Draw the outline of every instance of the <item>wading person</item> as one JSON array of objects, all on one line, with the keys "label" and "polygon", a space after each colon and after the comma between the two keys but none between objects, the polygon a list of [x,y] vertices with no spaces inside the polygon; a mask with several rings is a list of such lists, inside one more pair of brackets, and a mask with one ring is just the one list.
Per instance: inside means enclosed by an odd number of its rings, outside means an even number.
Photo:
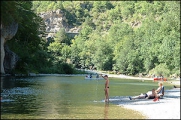
[{"label": "wading person", "polygon": [[105,102],[109,102],[109,80],[107,75],[102,76],[102,74],[100,75],[106,80],[105,85],[105,90],[104,88],[105,94]]}]

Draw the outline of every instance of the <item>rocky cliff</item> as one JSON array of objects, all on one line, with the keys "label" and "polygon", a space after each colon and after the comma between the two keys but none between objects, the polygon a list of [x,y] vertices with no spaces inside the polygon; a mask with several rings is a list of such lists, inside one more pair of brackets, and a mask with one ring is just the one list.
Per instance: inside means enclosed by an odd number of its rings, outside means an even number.
[{"label": "rocky cliff", "polygon": [[19,56],[15,53],[11,51],[7,45],[5,45],[4,48],[5,52],[4,63],[3,62],[4,66],[4,69],[6,74],[11,74],[12,70],[15,68],[16,64],[19,59]]},{"label": "rocky cliff", "polygon": [[[81,28],[75,27],[70,25],[66,22],[67,20],[63,12],[59,9],[55,11],[53,11],[41,13],[38,15],[44,20],[46,27],[46,38],[53,37],[54,37],[55,33],[59,31],[62,28],[64,28],[66,33],[70,35],[71,37],[74,36],[79,33],[80,29]],[[12,24],[8,26],[3,26],[1,23],[1,52],[0,50],[1,56],[1,69],[0,73],[3,74],[7,73],[11,73],[12,69],[16,66],[16,62],[17,62],[19,58],[18,57],[15,53],[10,50],[9,50],[8,46],[5,46],[5,43],[6,41],[11,39],[16,33],[18,29],[18,24],[16,23],[12,23]]]},{"label": "rocky cliff", "polygon": [[43,18],[44,21],[46,26],[46,38],[53,37],[54,37],[55,33],[59,31],[62,28],[64,28],[66,33],[79,33],[80,29],[80,28],[69,25],[66,21],[66,18],[63,12],[59,9],[55,11],[53,11],[40,13],[39,15],[42,19]]},{"label": "rocky cliff", "polygon": [[[0,50],[1,56],[1,69],[0,73],[3,74],[5,74],[5,69],[3,68],[12,68],[10,69],[14,68],[14,67],[16,63],[15,57],[13,56],[16,56],[15,53],[12,52],[8,49],[7,48],[5,51],[4,46],[7,40],[13,39],[12,38],[16,33],[18,29],[18,23],[13,22],[9,25],[3,26],[5,25],[1,24],[1,52]],[[6,64],[13,65],[10,67],[4,66],[4,61],[6,66]],[[9,57],[11,57],[7,54],[9,54],[9,51],[12,57],[10,59]],[[9,56],[8,59],[8,61],[5,57],[5,53],[7,58],[7,56]],[[7,71],[6,69],[6,72],[10,72],[12,70],[8,71],[10,70]],[[9,62],[11,61],[11,63],[7,63]]]}]

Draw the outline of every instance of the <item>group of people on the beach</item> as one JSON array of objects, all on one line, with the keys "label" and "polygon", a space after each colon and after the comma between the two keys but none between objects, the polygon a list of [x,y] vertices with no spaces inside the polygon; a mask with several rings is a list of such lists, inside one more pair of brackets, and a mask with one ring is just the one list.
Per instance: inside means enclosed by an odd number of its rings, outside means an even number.
[{"label": "group of people on the beach", "polygon": [[[164,96],[164,87],[162,82],[159,82],[158,85],[159,87],[155,90],[156,89],[152,89],[152,91],[148,91],[148,92],[143,94],[142,92],[140,95],[133,97],[129,97],[130,100],[139,99],[153,99],[153,101],[157,101]],[[101,73],[100,75],[106,80],[105,83],[105,90],[104,88],[105,94],[105,102],[109,102],[109,82],[108,75],[104,75],[104,77]]]},{"label": "group of people on the beach", "polygon": [[143,94],[142,92],[140,95],[133,97],[129,97],[130,100],[139,99],[155,99],[152,101],[158,101],[160,97],[161,99],[164,95],[164,87],[162,82],[159,82],[158,85],[159,87],[155,90],[156,89],[152,89],[152,91],[148,91],[148,92]]}]

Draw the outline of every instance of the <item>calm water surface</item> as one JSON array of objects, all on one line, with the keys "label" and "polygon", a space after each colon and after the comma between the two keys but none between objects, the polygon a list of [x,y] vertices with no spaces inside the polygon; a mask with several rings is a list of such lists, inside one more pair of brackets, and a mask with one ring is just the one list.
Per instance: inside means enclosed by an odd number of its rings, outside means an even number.
[{"label": "calm water surface", "polygon": [[[76,118],[80,119],[95,118],[101,118],[99,119],[108,118],[118,118],[122,119],[137,118],[144,118],[143,116],[136,112],[130,111],[132,110],[127,110],[121,107],[117,106],[115,102],[111,102],[108,104],[104,104],[104,86],[105,80],[84,80],[84,76],[59,77],[53,76],[47,76],[43,77],[1,77],[1,118],[12,119],[10,118],[20,119],[31,118],[35,119],[58,118],[62,119],[67,118]],[[113,78],[109,78],[110,80],[110,100],[121,96],[121,97],[128,99],[128,96],[135,95],[145,92],[153,88],[157,88],[158,84],[152,81],[133,80]],[[171,85],[164,83],[165,89],[170,89]],[[130,115],[130,112],[134,113]]]}]

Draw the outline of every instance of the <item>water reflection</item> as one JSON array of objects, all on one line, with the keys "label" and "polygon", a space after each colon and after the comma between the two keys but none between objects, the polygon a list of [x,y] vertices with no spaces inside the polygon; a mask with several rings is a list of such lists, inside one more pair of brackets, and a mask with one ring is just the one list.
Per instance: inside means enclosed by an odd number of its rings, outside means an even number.
[{"label": "water reflection", "polygon": [[41,101],[41,107],[39,107],[39,111],[41,111],[42,115],[45,114],[57,114],[61,113],[65,114],[69,114],[70,110],[69,112],[70,101],[69,97],[71,93],[72,85],[70,84],[65,83],[61,83],[60,80],[55,80],[51,81],[52,80],[45,82],[42,85],[41,83],[41,87],[37,89],[42,94],[38,94],[37,98],[37,102]]},{"label": "water reflection", "polygon": [[109,119],[108,116],[109,104],[110,103],[105,103],[104,114],[104,119]]},{"label": "water reflection", "polygon": [[87,104],[91,99],[95,99],[95,91],[92,91],[93,86],[94,88],[94,83],[89,84],[90,80],[89,82],[83,80],[78,77],[73,78],[73,80],[67,77],[49,77],[45,76],[47,77],[2,77],[1,82],[1,94],[3,98],[2,98],[1,102],[2,108],[1,112],[2,114],[6,113],[11,114],[28,114],[28,116],[45,116],[51,115],[56,116],[67,115],[72,114],[72,109],[73,111],[75,110],[71,108],[73,108],[77,109],[78,105],[82,107]]},{"label": "water reflection", "polygon": [[[35,95],[34,95],[32,90],[31,87],[27,86],[27,84],[23,84],[25,83],[23,81],[19,82],[17,82],[17,78],[8,76],[4,76],[6,77],[1,77],[1,98],[2,96],[1,105],[1,114],[4,113],[10,113],[14,114],[15,113],[28,114],[36,111],[36,107],[33,108],[35,109],[29,109],[32,104],[34,100],[35,102]],[[36,103],[32,105],[36,106]],[[30,85],[29,83],[28,85]]]},{"label": "water reflection", "polygon": [[15,86],[14,83],[13,81],[12,83],[13,77],[8,76],[4,76],[2,77],[1,78],[1,91],[2,93],[2,89],[9,89],[14,87]]},{"label": "water reflection", "polygon": [[[23,119],[27,118],[34,119],[46,119],[53,118],[58,119],[77,118],[94,118],[99,117],[107,119],[113,118],[115,112],[112,113],[110,105],[114,102],[104,104],[102,101],[104,101],[104,80],[98,80],[100,81],[92,80],[84,80],[84,77],[79,76],[73,77],[57,77],[53,76],[37,77],[12,77],[6,76],[8,77],[1,77],[1,98],[2,96],[1,105],[1,114],[5,120],[6,119],[16,117],[13,119]],[[110,84],[112,89],[110,93],[110,97],[118,96],[122,96],[131,94],[131,90],[127,91],[124,90],[130,88],[130,86],[130,84],[120,84],[128,82],[125,80],[111,80]],[[141,90],[137,93],[139,93],[148,89],[147,86],[143,89],[144,85],[140,84],[140,86],[136,85],[137,86],[131,86],[135,90]],[[96,100],[98,102],[92,102]],[[147,85],[148,83],[143,82]],[[150,85],[151,89],[153,87]],[[97,111],[95,114],[95,110]],[[117,118],[119,116],[115,116]]]}]

